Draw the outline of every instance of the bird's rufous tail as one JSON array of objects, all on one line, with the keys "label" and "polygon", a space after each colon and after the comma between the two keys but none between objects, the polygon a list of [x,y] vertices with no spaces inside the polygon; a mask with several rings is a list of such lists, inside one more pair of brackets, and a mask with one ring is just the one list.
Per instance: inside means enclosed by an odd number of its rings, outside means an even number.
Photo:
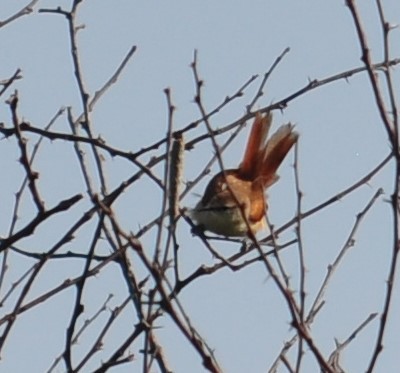
[{"label": "bird's rufous tail", "polygon": [[239,168],[240,175],[247,180],[260,181],[265,189],[279,179],[276,173],[280,165],[292,147],[296,142],[298,138],[298,133],[293,130],[294,126],[291,124],[284,125],[275,132],[267,142],[266,140],[272,121],[272,114],[269,113],[265,115],[257,114],[252,127],[248,140],[243,160]]}]

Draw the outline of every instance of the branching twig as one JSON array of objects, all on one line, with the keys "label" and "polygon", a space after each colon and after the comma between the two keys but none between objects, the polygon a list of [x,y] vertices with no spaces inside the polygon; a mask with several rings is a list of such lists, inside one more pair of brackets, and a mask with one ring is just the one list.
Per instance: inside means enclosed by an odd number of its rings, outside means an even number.
[{"label": "branching twig", "polygon": [[19,18],[29,14],[33,12],[33,9],[39,0],[32,0],[32,1],[22,8],[17,12],[6,19],[2,21],[0,21],[0,28],[3,27]]}]

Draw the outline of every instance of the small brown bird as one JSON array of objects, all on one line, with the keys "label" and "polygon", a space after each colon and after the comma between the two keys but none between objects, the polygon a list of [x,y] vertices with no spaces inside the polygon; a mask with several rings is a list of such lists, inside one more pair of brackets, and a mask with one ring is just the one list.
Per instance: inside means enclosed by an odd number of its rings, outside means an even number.
[{"label": "small brown bird", "polygon": [[255,118],[248,140],[242,162],[238,168],[222,171],[213,177],[206,188],[204,195],[191,213],[193,218],[201,228],[225,236],[245,236],[249,234],[249,227],[253,234],[266,227],[266,221],[265,214],[268,206],[265,198],[264,191],[278,180],[277,170],[284,159],[298,138],[298,133],[293,131],[293,125],[287,124],[281,127],[266,141],[272,120],[272,113],[262,115],[258,113]]}]

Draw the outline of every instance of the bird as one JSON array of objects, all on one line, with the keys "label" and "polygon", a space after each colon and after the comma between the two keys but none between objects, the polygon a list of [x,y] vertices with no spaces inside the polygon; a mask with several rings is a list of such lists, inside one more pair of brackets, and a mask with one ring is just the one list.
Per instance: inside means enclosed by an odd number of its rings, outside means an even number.
[{"label": "bird", "polygon": [[247,142],[242,161],[238,168],[223,170],[215,175],[208,184],[202,197],[191,212],[191,216],[201,231],[208,231],[227,237],[250,237],[267,228],[266,214],[268,205],[265,191],[278,180],[277,170],[299,137],[298,133],[294,130],[294,126],[290,123],[283,125],[267,140],[272,121],[272,112],[262,114],[258,112],[255,117]]}]

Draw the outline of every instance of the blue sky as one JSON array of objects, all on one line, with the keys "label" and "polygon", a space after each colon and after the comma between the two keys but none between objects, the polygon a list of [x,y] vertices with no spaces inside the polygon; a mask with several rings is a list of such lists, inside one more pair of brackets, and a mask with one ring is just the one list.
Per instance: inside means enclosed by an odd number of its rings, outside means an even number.
[{"label": "blue sky", "polygon": [[[179,130],[202,116],[194,103],[195,86],[190,65],[197,49],[199,71],[204,82],[203,101],[207,110],[212,110],[256,73],[260,77],[239,97],[209,120],[215,129],[240,119],[257,91],[263,75],[286,47],[291,48],[271,76],[255,108],[263,108],[292,94],[313,79],[322,79],[361,66],[361,52],[350,13],[343,1],[252,1],[234,3],[227,1],[181,1],[159,2],[84,0],[78,9],[77,19],[84,27],[78,33],[78,44],[85,85],[91,97],[107,81],[130,48],[136,44],[137,50],[117,82],[97,104],[91,114],[93,131],[113,147],[135,152],[163,138],[167,130],[167,107],[164,89],[169,86],[175,107],[174,128]],[[393,233],[391,209],[388,201],[393,191],[394,165],[392,160],[368,183],[346,197],[303,221],[302,227],[306,269],[307,306],[311,304],[330,265],[346,242],[356,218],[380,187],[385,192],[369,210],[354,237],[355,243],[337,269],[325,295],[326,303],[311,328],[311,334],[326,357],[335,347],[335,338],[342,342],[370,313],[381,313],[391,257]],[[282,111],[273,112],[275,126],[291,121],[300,134],[299,149],[299,176],[303,197],[302,208],[305,212],[353,184],[376,166],[391,151],[388,138],[378,114],[367,75],[363,73],[322,86],[295,99]],[[181,301],[193,324],[212,348],[224,371],[232,373],[267,371],[286,341],[293,335],[288,309],[282,296],[262,265],[257,263],[236,273],[225,269],[199,279],[182,292]],[[19,91],[19,116],[42,129],[61,107],[69,107],[76,118],[82,110],[71,60],[67,23],[61,15],[37,13],[39,9],[62,7],[69,11],[71,1],[39,1],[32,13],[0,29],[0,80],[10,76],[20,67],[23,75],[2,98],[0,105],[0,121],[11,127],[9,108],[4,102],[15,88]],[[1,371],[46,371],[64,347],[65,328],[68,324],[75,290],[71,288],[20,317],[2,353]],[[74,194],[87,192],[71,143],[44,140],[33,167],[40,172],[39,185],[49,207]],[[124,193],[114,207],[123,230],[134,232],[159,215],[160,209],[160,190],[147,178],[143,178]],[[25,173],[18,163],[19,152],[14,137],[0,141],[0,166],[7,178],[2,184],[3,203],[0,213],[0,236],[7,236],[16,192]],[[176,372],[203,372],[199,358],[166,316],[159,320],[157,333],[171,367]],[[88,283],[84,315],[79,319],[80,323],[97,311],[110,293],[114,294],[109,307],[118,306],[128,295],[118,266],[111,265]],[[269,219],[278,228],[296,214],[296,195],[292,153],[280,169],[281,180],[268,191],[270,202]],[[76,209],[39,228],[35,235],[18,243],[25,251],[43,252],[54,244],[60,236],[91,204],[87,196]],[[199,239],[191,235],[189,226],[180,220],[177,232],[180,245],[180,268],[183,277],[203,265],[216,263]],[[343,353],[342,364],[346,372],[366,371],[379,325],[379,315],[357,337]],[[82,272],[82,264],[77,260],[58,260],[48,265],[32,288],[29,300]],[[395,291],[383,350],[376,368],[376,372],[386,372],[399,364],[397,349],[400,332],[398,291]],[[383,41],[375,1],[357,1],[374,62],[383,61]],[[129,305],[108,337],[103,349],[86,368],[90,371],[105,360],[136,322],[133,307]],[[204,141],[185,155],[184,183],[192,181],[214,155],[210,141]],[[104,163],[110,191],[137,170],[130,162],[104,154]],[[13,253],[8,259],[9,269],[1,291],[1,297],[34,262]],[[299,258],[297,245],[282,252],[281,257],[295,292],[299,289]],[[223,154],[226,167],[237,167],[248,132],[247,126]],[[63,251],[87,252],[95,225],[89,223]],[[75,351],[78,360],[106,318],[106,313],[83,335]],[[397,0],[385,0],[383,4],[388,22],[400,24],[400,10]],[[23,200],[18,223],[20,227],[32,219],[34,210],[28,192]],[[182,200],[182,206],[193,207],[209,181],[207,177]],[[137,360],[114,370],[118,372],[141,371],[140,342],[130,348]],[[5,0],[0,8],[1,21],[25,5],[25,1]],[[221,255],[228,257],[240,250],[240,245],[218,241],[210,241]],[[392,58],[400,56],[400,36],[397,28],[389,35]],[[314,358],[307,348],[302,371],[317,371]],[[151,252],[157,232],[153,229],[141,239],[143,246]],[[53,131],[70,132],[65,114],[55,124]],[[187,134],[186,142],[207,131],[203,124]],[[292,226],[279,237],[280,243],[296,236]],[[139,159],[143,162],[166,151],[162,147]],[[9,313],[17,295],[4,305],[2,312]],[[152,169],[158,177],[163,178],[163,165]],[[399,72],[394,68],[395,87],[399,87]],[[132,257],[137,273],[146,272]],[[110,249],[105,241],[99,252],[108,253]],[[229,134],[216,138],[221,145]],[[215,163],[211,169],[212,175],[220,170]],[[288,355],[296,362],[296,352]],[[38,139],[32,135],[29,145]]]}]

